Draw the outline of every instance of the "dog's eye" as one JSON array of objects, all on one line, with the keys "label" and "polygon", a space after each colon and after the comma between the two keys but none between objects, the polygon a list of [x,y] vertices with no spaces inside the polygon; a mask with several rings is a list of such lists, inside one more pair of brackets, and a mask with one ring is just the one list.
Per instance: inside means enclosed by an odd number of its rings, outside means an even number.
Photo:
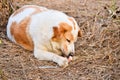
[{"label": "dog's eye", "polygon": [[66,41],[70,43],[70,40],[69,39],[65,39],[68,40]]}]

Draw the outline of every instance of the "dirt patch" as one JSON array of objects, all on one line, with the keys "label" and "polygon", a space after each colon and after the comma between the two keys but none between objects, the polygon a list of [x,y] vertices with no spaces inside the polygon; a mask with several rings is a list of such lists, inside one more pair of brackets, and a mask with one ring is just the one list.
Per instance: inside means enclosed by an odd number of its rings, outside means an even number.
[{"label": "dirt patch", "polygon": [[[115,16],[117,16],[114,18],[112,13],[110,14],[108,10],[111,10],[111,7],[107,7],[107,5],[112,5],[113,2],[108,0],[56,0],[30,0],[26,1],[22,0],[19,1],[19,0],[13,3],[19,6],[22,6],[26,4],[35,4],[49,8],[59,10],[64,12],[69,15],[74,17],[77,21],[80,27],[83,32],[83,36],[82,38],[78,38],[78,40],[75,44],[76,48],[76,56],[79,57],[77,60],[70,62],[69,66],[66,68],[59,68],[55,63],[47,61],[40,61],[35,58],[34,57],[32,52],[25,50],[19,46],[9,41],[7,37],[6,36],[6,31],[5,27],[0,27],[0,39],[2,42],[2,44],[0,44],[0,79],[3,80],[119,80],[120,76],[120,12],[119,14],[120,6],[120,1],[116,0],[117,2],[118,9],[114,11],[116,12]],[[48,66],[51,67],[52,68],[43,68],[44,65],[44,67]],[[55,66],[54,69],[50,66]]]}]

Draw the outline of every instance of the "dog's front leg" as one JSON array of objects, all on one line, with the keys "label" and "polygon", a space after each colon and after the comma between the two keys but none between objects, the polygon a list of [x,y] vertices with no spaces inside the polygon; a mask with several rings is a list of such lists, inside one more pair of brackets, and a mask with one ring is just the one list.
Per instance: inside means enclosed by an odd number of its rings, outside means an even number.
[{"label": "dog's front leg", "polygon": [[49,52],[35,48],[34,51],[34,56],[40,60],[46,60],[55,62],[60,66],[64,67],[68,66],[68,59],[58,55],[51,52]]}]

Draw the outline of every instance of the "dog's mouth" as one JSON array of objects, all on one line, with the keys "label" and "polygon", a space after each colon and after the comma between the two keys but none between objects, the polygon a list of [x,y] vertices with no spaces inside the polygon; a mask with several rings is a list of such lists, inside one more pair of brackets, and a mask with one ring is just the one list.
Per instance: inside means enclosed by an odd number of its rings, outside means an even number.
[{"label": "dog's mouth", "polygon": [[71,61],[73,60],[73,56],[70,56],[67,58],[69,63]]},{"label": "dog's mouth", "polygon": [[70,54],[66,56],[63,52],[62,56],[67,58],[69,63],[73,58],[74,55],[70,53]]},{"label": "dog's mouth", "polygon": [[70,53],[67,57],[67,58],[75,56],[72,54],[74,53]]},{"label": "dog's mouth", "polygon": [[72,53],[72,52],[67,55],[66,56],[62,50],[59,50],[63,53],[62,54],[61,56],[66,57],[68,60],[69,63],[72,59],[74,55],[74,53]]}]

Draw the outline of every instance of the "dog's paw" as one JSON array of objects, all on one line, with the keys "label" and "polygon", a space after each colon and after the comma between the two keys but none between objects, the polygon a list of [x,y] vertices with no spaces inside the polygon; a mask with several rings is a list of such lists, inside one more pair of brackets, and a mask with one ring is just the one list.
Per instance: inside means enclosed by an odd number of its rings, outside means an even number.
[{"label": "dog's paw", "polygon": [[59,63],[59,66],[64,68],[68,66],[68,59],[67,58],[63,58],[59,61],[58,65]]}]

